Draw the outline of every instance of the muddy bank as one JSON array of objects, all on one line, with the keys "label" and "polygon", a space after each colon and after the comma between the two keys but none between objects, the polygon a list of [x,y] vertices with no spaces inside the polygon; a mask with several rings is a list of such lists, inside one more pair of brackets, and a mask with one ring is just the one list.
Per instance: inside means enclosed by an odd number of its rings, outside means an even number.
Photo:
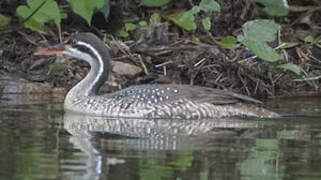
[{"label": "muddy bank", "polygon": [[[104,33],[104,29],[100,29],[94,23],[92,27],[86,26],[81,19],[74,18],[71,24],[70,19],[63,21],[63,38],[67,39],[70,34],[77,31],[88,31],[93,32],[105,39],[106,43],[110,48],[113,59],[113,66],[109,79],[102,88],[102,92],[111,92],[132,85],[158,83],[169,83],[197,85],[230,90],[262,99],[269,97],[282,96],[311,96],[320,94],[321,54],[321,49],[314,45],[304,43],[303,39],[308,35],[318,37],[321,33],[320,23],[316,20],[321,18],[321,14],[318,10],[307,15],[305,11],[299,12],[291,12],[289,16],[290,20],[297,18],[289,23],[281,19],[275,19],[281,24],[282,28],[278,43],[285,42],[294,42],[299,43],[295,47],[278,51],[284,58],[284,63],[291,62],[300,66],[303,70],[303,75],[299,76],[290,71],[285,72],[280,69],[274,68],[279,64],[267,62],[255,57],[249,50],[240,45],[233,49],[225,49],[215,44],[212,38],[218,39],[227,35],[232,35],[236,36],[241,33],[241,26],[248,20],[267,17],[266,14],[249,10],[253,7],[244,0],[232,1],[219,1],[221,8],[221,14],[212,17],[213,27],[208,34],[201,30],[192,33],[183,31],[176,26],[167,22],[157,25],[151,25],[145,28],[140,28],[131,33],[131,39],[118,39],[110,37],[115,31]],[[44,36],[22,28],[14,28],[1,32],[0,47],[0,73],[1,79],[0,86],[6,94],[12,87],[21,86],[15,93],[64,93],[84,77],[88,71],[88,65],[71,60],[62,61],[63,57],[35,57],[33,54],[37,48],[44,47],[58,42],[58,35],[52,31]],[[119,23],[132,22],[134,16],[137,21],[158,9],[131,8],[135,4],[117,4],[118,8],[128,10],[111,12],[110,23]],[[308,6],[308,4],[289,2],[292,6]],[[0,13],[10,14],[12,10],[2,8]],[[23,80],[9,82],[6,77]],[[193,40],[194,35],[200,38],[200,42]],[[181,4],[174,4],[181,8],[185,6]],[[308,21],[303,21],[302,17],[308,17]],[[304,75],[309,80],[301,80]],[[13,23],[19,25],[18,21]]]}]

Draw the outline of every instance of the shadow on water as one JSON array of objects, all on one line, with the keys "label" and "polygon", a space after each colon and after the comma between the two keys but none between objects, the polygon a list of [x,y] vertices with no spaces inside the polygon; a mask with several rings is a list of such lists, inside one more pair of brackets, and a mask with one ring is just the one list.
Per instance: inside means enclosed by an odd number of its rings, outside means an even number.
[{"label": "shadow on water", "polygon": [[[14,100],[0,103],[0,179],[75,179],[79,180],[114,179],[242,179],[321,179],[321,119],[288,118],[267,120],[261,119],[215,119],[198,121],[192,120],[174,120],[110,119],[63,112],[61,103],[56,103],[52,101],[32,101],[26,100],[20,101]],[[293,113],[311,115],[320,115],[321,106],[316,100],[281,101],[275,102],[268,102],[269,106],[282,113]]]}]

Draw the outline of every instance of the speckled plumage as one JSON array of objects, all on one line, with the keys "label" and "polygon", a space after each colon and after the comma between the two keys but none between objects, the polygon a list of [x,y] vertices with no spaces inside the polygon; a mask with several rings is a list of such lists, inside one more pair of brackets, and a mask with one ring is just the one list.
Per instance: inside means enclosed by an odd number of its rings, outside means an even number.
[{"label": "speckled plumage", "polygon": [[268,110],[256,106],[249,103],[258,103],[259,101],[249,97],[226,91],[204,87],[184,85],[147,85],[135,86],[124,89],[117,92],[103,95],[98,95],[99,88],[107,78],[110,66],[110,57],[108,51],[103,42],[94,35],[90,33],[80,33],[71,37],[70,41],[70,45],[65,45],[64,50],[62,53],[85,61],[90,64],[91,68],[90,72],[85,78],[69,91],[66,97],[64,106],[66,110],[98,116],[115,117],[144,118],[164,118],[187,119],[215,118],[219,117],[242,116],[271,117],[277,116],[277,114]]},{"label": "speckled plumage", "polygon": [[154,118],[196,119],[219,117],[242,116],[273,117],[277,115],[277,114],[266,109],[247,103],[256,102],[255,100],[245,96],[225,91],[203,87],[183,85],[143,85],[139,86],[133,86],[114,93],[103,95],[85,97],[76,95],[72,98],[70,111],[84,112],[99,116],[116,117]]}]

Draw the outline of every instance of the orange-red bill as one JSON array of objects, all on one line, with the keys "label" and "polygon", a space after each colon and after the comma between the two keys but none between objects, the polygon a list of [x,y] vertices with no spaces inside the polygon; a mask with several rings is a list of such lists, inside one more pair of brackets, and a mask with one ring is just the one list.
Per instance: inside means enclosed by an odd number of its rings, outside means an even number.
[{"label": "orange-red bill", "polygon": [[60,53],[64,50],[43,50],[41,51],[35,52],[34,55],[38,55],[39,56],[44,55],[48,55]]},{"label": "orange-red bill", "polygon": [[34,53],[34,55],[38,55],[39,56],[44,55],[48,55],[60,53],[64,51],[64,49],[63,45],[58,44],[60,45],[51,46],[45,49],[40,50]]}]

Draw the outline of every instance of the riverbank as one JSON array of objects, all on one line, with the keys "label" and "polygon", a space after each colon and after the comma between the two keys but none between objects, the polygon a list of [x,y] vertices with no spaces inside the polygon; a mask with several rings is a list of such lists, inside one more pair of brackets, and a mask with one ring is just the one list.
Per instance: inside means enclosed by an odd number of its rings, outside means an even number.
[{"label": "riverbank", "polygon": [[[238,36],[242,24],[251,19],[267,17],[266,15],[250,12],[247,6],[240,1],[231,4],[220,2],[221,13],[213,18],[210,34],[200,30],[193,32],[187,32],[168,22],[137,29],[130,33],[130,38],[124,39],[117,37],[115,32],[106,32],[105,27],[100,29],[94,24],[90,27],[86,26],[82,19],[78,18],[63,20],[63,40],[67,39],[70,34],[79,31],[90,31],[100,36],[110,48],[113,59],[113,66],[109,79],[102,88],[102,92],[112,92],[132,85],[157,83],[164,84],[168,83],[197,85],[230,90],[260,99],[277,97],[302,96],[313,96],[320,95],[321,53],[321,48],[315,44],[306,42],[305,37],[310,36],[316,38],[320,36],[320,25],[317,20],[321,18],[321,14],[317,11],[307,15],[307,11],[298,12],[293,10],[288,17],[291,23],[287,22],[284,18],[274,19],[281,24],[282,30],[278,37],[278,46],[284,42],[296,45],[278,51],[283,57],[283,63],[290,62],[299,66],[302,70],[300,75],[277,68],[278,64],[265,61],[257,57],[241,44],[232,49],[226,49],[216,44],[215,40],[228,35]],[[57,34],[49,29],[48,34],[43,35],[21,28],[18,21],[14,25],[20,28],[12,28],[1,32],[0,47],[0,78],[8,77],[21,80],[15,82],[27,83],[37,87],[31,89],[21,86],[18,92],[30,94],[35,93],[65,93],[86,75],[88,71],[88,65],[71,60],[67,60],[62,57],[37,57],[33,55],[36,49],[57,43],[59,38]],[[115,26],[115,18],[123,23],[132,21],[132,16],[136,17],[137,21],[147,13],[153,10],[140,8],[126,13],[111,10],[109,27]],[[0,85],[4,90],[10,89],[12,85],[1,80]],[[11,15],[11,9],[6,10],[2,8],[1,13]],[[122,8],[123,5],[116,4]],[[292,4],[299,5],[306,6],[303,4]]]}]

